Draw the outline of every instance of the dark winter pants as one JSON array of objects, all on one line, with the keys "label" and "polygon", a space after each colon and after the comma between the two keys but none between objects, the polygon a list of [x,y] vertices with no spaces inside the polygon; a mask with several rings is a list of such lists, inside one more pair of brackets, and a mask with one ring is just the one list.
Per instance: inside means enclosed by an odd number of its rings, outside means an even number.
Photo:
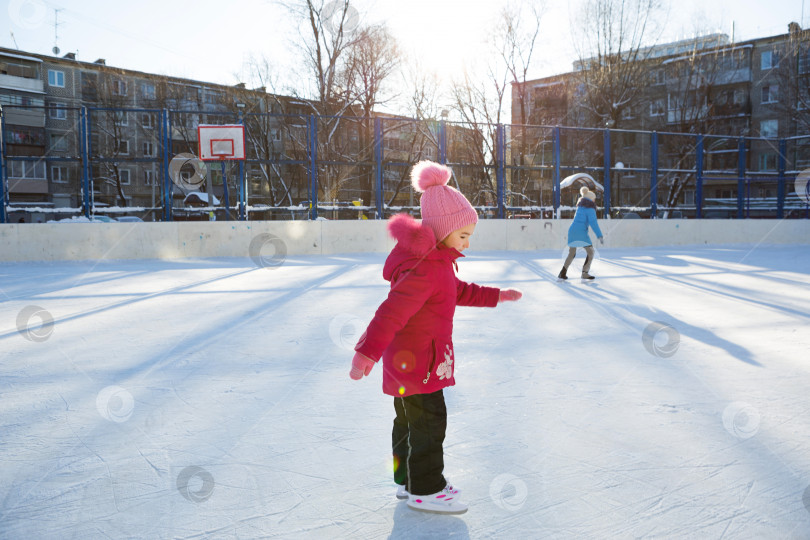
[{"label": "dark winter pants", "polygon": [[397,484],[405,485],[410,494],[425,495],[436,493],[444,489],[447,483],[443,475],[443,443],[445,436],[447,421],[447,413],[442,390],[429,394],[421,394],[394,398],[396,417],[393,425],[392,442],[394,461],[394,479]]},{"label": "dark winter pants", "polygon": [[[584,246],[586,253],[586,259],[582,269],[583,272],[588,272],[590,268],[594,255],[594,249],[592,245]],[[569,252],[567,257],[564,263],[564,267],[567,269],[576,256],[577,247],[569,247]]]}]

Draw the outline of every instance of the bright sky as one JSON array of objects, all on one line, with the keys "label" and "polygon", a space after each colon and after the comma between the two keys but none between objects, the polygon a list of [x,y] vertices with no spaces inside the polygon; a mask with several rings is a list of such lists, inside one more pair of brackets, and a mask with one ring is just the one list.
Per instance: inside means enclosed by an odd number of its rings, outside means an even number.
[{"label": "bright sky", "polygon": [[[54,14],[58,10],[58,44],[62,53],[75,52],[78,59],[91,62],[105,57],[107,65],[233,85],[245,78],[240,74],[248,58],[265,56],[279,69],[281,82],[297,79],[288,75],[296,61],[288,42],[298,31],[279,0],[240,0],[231,4],[220,0],[141,0],[137,2],[108,0],[0,0],[3,6],[0,18],[0,46],[49,55],[54,45]],[[481,64],[487,34],[506,0],[356,0],[357,10],[364,15],[360,23],[386,21],[403,48],[419,59],[420,66],[447,74],[459,73],[465,62],[472,65]],[[691,36],[696,28],[731,34],[733,20],[737,40],[785,33],[790,20],[810,24],[810,0],[804,5],[804,0],[674,0],[669,23],[659,41],[671,41]],[[540,50],[530,77],[539,77],[570,70],[576,55],[572,46],[572,26],[581,0],[562,1],[547,0]]]}]

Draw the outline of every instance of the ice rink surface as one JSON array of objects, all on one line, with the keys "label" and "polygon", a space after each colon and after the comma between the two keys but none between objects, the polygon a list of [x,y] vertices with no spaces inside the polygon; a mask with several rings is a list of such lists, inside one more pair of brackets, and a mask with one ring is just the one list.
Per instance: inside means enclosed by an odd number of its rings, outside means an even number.
[{"label": "ice rink surface", "polygon": [[592,268],[594,283],[577,278],[582,255],[574,263],[569,282],[557,282],[561,252],[476,252],[473,247],[459,263],[461,280],[524,290],[523,300],[493,308],[458,308],[454,336],[458,385],[445,391],[449,414],[444,470],[471,508],[458,517],[418,514],[396,499],[390,471],[392,399],[382,395],[379,366],[362,382],[348,378],[353,345],[388,290],[380,272],[385,255],[291,256],[264,269],[249,259],[0,264],[0,539],[179,538],[524,538],[810,538],[810,247],[751,245],[640,249],[602,249]]}]

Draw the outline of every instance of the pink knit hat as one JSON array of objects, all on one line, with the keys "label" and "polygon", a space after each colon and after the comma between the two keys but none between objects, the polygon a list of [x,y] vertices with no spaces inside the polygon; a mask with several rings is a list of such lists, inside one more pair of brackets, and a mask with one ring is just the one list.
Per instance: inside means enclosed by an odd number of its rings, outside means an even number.
[{"label": "pink knit hat", "polygon": [[430,227],[435,234],[437,241],[441,241],[454,231],[458,229],[478,222],[478,214],[462,193],[447,184],[452,175],[451,169],[446,166],[430,161],[421,161],[414,166],[411,173],[411,180],[415,191],[422,192],[421,201],[421,211],[422,223]]}]

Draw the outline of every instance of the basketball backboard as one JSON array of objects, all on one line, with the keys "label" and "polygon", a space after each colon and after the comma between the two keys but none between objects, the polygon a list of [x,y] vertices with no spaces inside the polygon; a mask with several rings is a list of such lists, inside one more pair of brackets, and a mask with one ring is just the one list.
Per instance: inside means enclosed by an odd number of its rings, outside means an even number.
[{"label": "basketball backboard", "polygon": [[212,125],[200,124],[198,128],[199,158],[204,161],[235,160],[245,160],[244,126],[239,124],[227,125]]}]

